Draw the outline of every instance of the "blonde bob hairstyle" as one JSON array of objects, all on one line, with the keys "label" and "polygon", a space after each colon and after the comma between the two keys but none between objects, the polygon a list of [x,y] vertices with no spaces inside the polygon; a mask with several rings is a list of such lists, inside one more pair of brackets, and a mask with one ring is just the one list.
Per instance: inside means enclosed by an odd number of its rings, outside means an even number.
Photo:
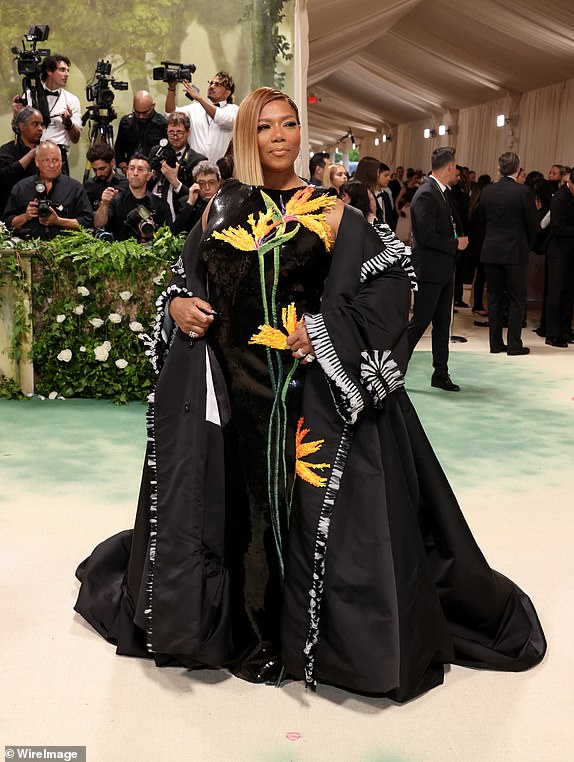
[{"label": "blonde bob hairstyle", "polygon": [[243,183],[258,186],[264,186],[263,172],[260,161],[257,138],[257,129],[261,111],[269,103],[276,100],[285,100],[294,111],[298,123],[300,123],[298,108],[289,96],[277,89],[269,87],[262,87],[253,91],[243,99],[239,107],[233,131],[234,176]]}]

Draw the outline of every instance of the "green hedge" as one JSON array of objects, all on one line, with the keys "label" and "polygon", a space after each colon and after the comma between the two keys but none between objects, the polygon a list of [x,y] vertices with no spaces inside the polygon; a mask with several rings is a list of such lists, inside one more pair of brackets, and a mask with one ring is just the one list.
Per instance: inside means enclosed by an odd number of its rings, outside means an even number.
[{"label": "green hedge", "polygon": [[[11,247],[6,232],[0,236],[0,279],[10,279],[17,292],[14,341],[10,354],[17,359],[21,354],[20,344],[27,328],[26,298],[31,297],[33,332],[32,357],[34,365],[36,394],[50,397],[108,398],[118,403],[145,399],[154,383],[154,373],[138,335],[150,332],[155,314],[155,301],[170,279],[169,264],[175,262],[183,249],[184,238],[172,236],[168,229],[160,229],[151,244],[141,245],[132,240],[110,243],[99,241],[86,231],[68,233],[48,242],[30,241],[17,243]],[[32,264],[32,286],[30,295],[22,275],[20,261],[23,254],[30,256]],[[0,395],[14,397],[14,381],[5,378],[0,387]]]}]

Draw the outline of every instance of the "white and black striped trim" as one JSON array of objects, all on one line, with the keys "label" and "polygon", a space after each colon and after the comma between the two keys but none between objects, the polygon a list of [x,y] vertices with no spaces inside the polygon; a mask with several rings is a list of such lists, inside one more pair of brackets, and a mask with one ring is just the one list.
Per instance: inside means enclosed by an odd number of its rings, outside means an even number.
[{"label": "white and black striped trim", "polygon": [[384,245],[384,249],[380,253],[363,263],[360,273],[360,279],[362,283],[384,272],[394,265],[400,266],[409,277],[412,289],[417,290],[418,286],[414,269],[411,259],[411,249],[401,242],[387,225],[375,220],[373,226]]},{"label": "white and black striped trim", "polygon": [[306,642],[303,650],[305,657],[305,682],[307,687],[315,690],[317,682],[315,675],[315,653],[317,644],[319,640],[321,607],[324,589],[327,546],[330,524],[343,473],[349,452],[352,439],[352,429],[350,425],[345,424],[329,480],[326,489],[320,514],[315,541],[312,585],[309,591],[309,625]]},{"label": "white and black striped trim", "polygon": [[146,646],[149,652],[153,652],[153,591],[157,538],[158,503],[157,486],[157,471],[156,448],[154,420],[154,406],[155,396],[153,392],[148,398],[148,408],[146,416],[148,451],[147,464],[149,468],[150,510],[149,516],[150,530],[146,587],[147,606],[144,611],[147,621],[146,631],[147,635]]},{"label": "white and black striped trim", "polygon": [[404,378],[391,354],[389,349],[383,351],[375,350],[365,350],[361,352],[361,381],[369,393],[376,408],[381,408],[386,397],[404,385]]},{"label": "white and black striped trim", "polygon": [[186,288],[172,283],[159,296],[156,301],[156,316],[151,338],[148,334],[139,334],[139,338],[143,341],[146,348],[145,353],[149,359],[156,373],[160,371],[167,351],[174,339],[177,327],[169,315],[167,305],[173,296],[192,297],[193,293]]},{"label": "white and black striped trim", "polygon": [[185,268],[181,254],[176,263],[170,266],[171,271],[174,276],[179,276],[185,279]]},{"label": "white and black striped trim", "polygon": [[337,411],[344,421],[355,424],[359,413],[365,408],[365,401],[358,386],[353,381],[346,372],[329,336],[323,315],[319,313],[315,315],[304,314],[305,324],[316,358],[327,377]]}]

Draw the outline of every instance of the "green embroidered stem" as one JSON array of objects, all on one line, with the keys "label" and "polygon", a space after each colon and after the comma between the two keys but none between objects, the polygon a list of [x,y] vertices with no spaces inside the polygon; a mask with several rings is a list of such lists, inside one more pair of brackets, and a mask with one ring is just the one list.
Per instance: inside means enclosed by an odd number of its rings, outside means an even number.
[{"label": "green embroidered stem", "polygon": [[278,328],[277,317],[277,309],[276,298],[279,274],[280,258],[280,246],[275,246],[273,250],[274,266],[274,278],[271,298],[273,327]]},{"label": "green embroidered stem", "polygon": [[[287,489],[287,471],[285,454],[286,448],[287,413],[286,404],[286,397],[290,383],[299,364],[299,360],[295,358],[291,370],[287,376],[281,392],[281,402],[283,415],[282,430],[282,451],[283,455],[282,459],[283,471],[283,478],[286,491]],[[292,487],[287,506],[287,526],[289,526],[291,511],[293,493],[293,489]]]}]

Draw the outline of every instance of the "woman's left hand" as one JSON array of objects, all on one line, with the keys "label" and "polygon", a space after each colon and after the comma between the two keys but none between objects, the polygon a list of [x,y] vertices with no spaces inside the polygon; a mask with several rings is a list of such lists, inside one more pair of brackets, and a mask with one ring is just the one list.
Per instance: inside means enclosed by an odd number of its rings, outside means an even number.
[{"label": "woman's left hand", "polygon": [[294,333],[290,334],[287,338],[287,343],[292,352],[293,357],[299,360],[301,363],[308,364],[316,359],[313,348],[305,326],[302,322],[297,328]]}]

